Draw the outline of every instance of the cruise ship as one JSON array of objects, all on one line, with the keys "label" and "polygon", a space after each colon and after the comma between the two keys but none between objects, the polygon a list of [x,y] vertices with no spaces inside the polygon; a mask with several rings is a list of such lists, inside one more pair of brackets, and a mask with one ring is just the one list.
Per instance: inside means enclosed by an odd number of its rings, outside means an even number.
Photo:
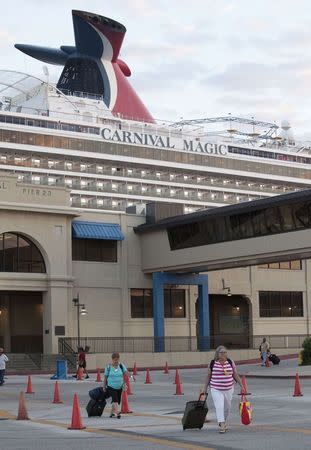
[{"label": "cruise ship", "polygon": [[37,185],[49,187],[54,185],[67,187],[70,191],[70,201],[73,208],[121,212],[132,208],[139,214],[144,214],[146,202],[163,202],[182,205],[185,213],[207,208],[254,200],[310,187],[311,183],[311,164],[310,144],[295,141],[287,120],[280,125],[248,118],[230,116],[171,122],[154,119],[127,80],[131,73],[127,64],[118,57],[126,30],[123,25],[111,19],[96,14],[73,10],[75,46],[62,45],[59,49],[54,49],[24,44],[16,44],[17,49],[47,64],[56,64],[64,67],[57,84],[51,84],[47,66],[43,66],[44,75],[40,78],[23,73],[0,70],[0,171],[18,175],[18,181],[35,190]]}]

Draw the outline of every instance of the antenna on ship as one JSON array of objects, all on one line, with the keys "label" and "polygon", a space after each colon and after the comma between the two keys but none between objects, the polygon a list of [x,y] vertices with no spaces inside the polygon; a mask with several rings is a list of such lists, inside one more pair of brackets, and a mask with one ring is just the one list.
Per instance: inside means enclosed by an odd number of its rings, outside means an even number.
[{"label": "antenna on ship", "polygon": [[49,103],[48,99],[49,85],[49,71],[47,66],[45,64],[42,68],[43,72],[46,77],[46,97],[47,111],[47,115],[49,115]]}]

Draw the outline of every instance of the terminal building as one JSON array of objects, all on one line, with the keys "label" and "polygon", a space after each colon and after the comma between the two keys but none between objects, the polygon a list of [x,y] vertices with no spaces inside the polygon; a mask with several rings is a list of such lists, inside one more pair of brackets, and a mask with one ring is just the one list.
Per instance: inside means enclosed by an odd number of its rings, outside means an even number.
[{"label": "terminal building", "polygon": [[[76,46],[62,46],[58,49],[16,44],[18,49],[42,61],[65,66],[57,85],[22,73],[0,71],[0,206],[1,210],[0,293],[0,343],[10,353],[59,353],[66,345],[75,351],[79,342],[90,345],[92,352],[106,353],[116,349],[131,352],[154,352],[153,272],[143,270],[140,226],[165,218],[228,205],[243,204],[305,189],[311,186],[311,158],[309,146],[295,141],[287,121],[280,128],[274,124],[233,117],[186,121],[175,123],[156,122],[126,79],[132,74],[127,64],[118,57],[126,29],[116,21],[91,13],[73,11]],[[253,336],[274,335],[278,346],[287,346],[288,339],[309,334],[310,286],[310,261],[297,254],[297,258],[281,259],[239,268],[214,268],[208,275],[210,336],[217,336],[212,345],[222,343],[232,348],[257,346]],[[199,288],[192,284],[180,284],[175,280],[164,287],[164,304],[166,351],[200,351],[200,327]],[[221,133],[204,128],[224,124],[226,129]]]}]

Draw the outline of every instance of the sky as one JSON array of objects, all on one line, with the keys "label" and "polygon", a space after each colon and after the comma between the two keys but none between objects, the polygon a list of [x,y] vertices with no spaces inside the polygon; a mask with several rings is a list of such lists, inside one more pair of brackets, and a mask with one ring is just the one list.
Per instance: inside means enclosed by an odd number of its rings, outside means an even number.
[{"label": "sky", "polygon": [[[54,47],[74,44],[71,9],[79,9],[100,14],[121,22],[128,29],[119,56],[131,67],[132,75],[129,80],[153,116],[160,120],[193,119],[231,115],[273,122],[279,125],[282,120],[288,120],[292,126],[295,137],[311,139],[311,7],[309,0],[234,0],[115,0],[107,2],[100,0],[0,0],[0,70],[7,69],[21,71],[43,78],[42,63],[31,58],[14,49],[14,43],[24,43]],[[50,77],[56,82],[62,68],[49,65]]]}]

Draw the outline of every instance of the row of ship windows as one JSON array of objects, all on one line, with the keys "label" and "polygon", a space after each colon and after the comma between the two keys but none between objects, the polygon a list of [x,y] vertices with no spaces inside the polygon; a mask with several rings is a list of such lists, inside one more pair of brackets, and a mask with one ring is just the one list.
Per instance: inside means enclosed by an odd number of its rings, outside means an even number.
[{"label": "row of ship windows", "polygon": [[16,116],[12,116],[0,115],[0,122],[12,124],[21,125],[51,129],[67,131],[74,132],[78,132],[99,135],[100,133],[100,128],[96,127],[75,124],[58,121],[50,121],[42,119],[35,119],[23,117]]},{"label": "row of ship windows", "polygon": [[[145,215],[145,202],[142,200],[136,200],[117,199],[109,198],[105,197],[104,199],[91,197],[91,198],[75,195],[73,195],[70,200],[71,202],[71,206],[86,209],[110,210],[113,211],[125,211],[129,208],[133,207],[136,208],[136,214]],[[189,204],[183,206],[183,210],[184,214],[195,212],[200,209],[202,209],[202,206],[190,206]]]},{"label": "row of ship windows", "polygon": [[[136,178],[141,178],[153,180],[166,181],[191,184],[195,183],[208,186],[212,185],[217,186],[224,186],[232,188],[239,188],[256,191],[262,191],[280,193],[284,193],[289,191],[298,190],[298,187],[293,188],[288,185],[280,185],[260,182],[259,184],[247,179],[242,180],[238,179],[222,178],[218,178],[207,176],[203,174],[199,176],[177,173],[172,173],[156,171],[150,169],[145,169],[105,166],[96,163],[92,164],[86,163],[79,161],[75,162],[46,159],[39,156],[23,156],[0,154],[0,164],[17,165],[19,166],[71,171],[76,172],[82,172],[120,176]],[[54,184],[57,178],[49,177],[49,183]],[[67,184],[71,183],[68,178]]]},{"label": "row of ship windows", "polygon": [[[100,134],[100,127],[95,127],[82,125],[63,122],[61,121],[51,121],[40,119],[35,119],[18,116],[12,116],[0,115],[0,122],[12,124],[31,126],[43,128],[53,129],[73,132],[77,132],[98,135]],[[288,161],[306,164],[311,164],[311,158],[288,154],[288,155],[281,153],[267,151],[247,148],[229,146],[228,151],[231,153],[279,160]]]},{"label": "row of ship windows", "polygon": [[171,189],[162,187],[156,187],[152,185],[146,186],[142,185],[114,183],[106,183],[99,181],[74,179],[76,180],[43,176],[33,175],[29,176],[20,174],[18,177],[19,181],[33,184],[42,185],[48,184],[50,186],[54,185],[63,186],[77,190],[101,191],[106,192],[126,193],[140,195],[152,195],[188,198],[196,199],[206,201],[213,200],[235,202],[246,201],[250,201],[262,197],[225,192],[200,191],[196,190],[176,189]]},{"label": "row of ship windows", "polygon": [[310,169],[295,168],[280,165],[266,164],[258,162],[237,160],[226,157],[217,157],[199,154],[192,152],[183,152],[145,147],[138,147],[127,145],[62,137],[21,132],[16,131],[0,130],[0,141],[18,143],[31,145],[52,147],[56,148],[101,153],[130,157],[167,161],[180,163],[214,167],[218,168],[276,175],[310,179],[311,173]]},{"label": "row of ship windows", "polygon": [[228,149],[229,153],[232,153],[244,155],[278,160],[285,161],[296,162],[294,163],[311,164],[311,158],[290,154],[277,153],[273,152],[269,152],[261,150],[246,148],[235,147],[229,146]]}]

